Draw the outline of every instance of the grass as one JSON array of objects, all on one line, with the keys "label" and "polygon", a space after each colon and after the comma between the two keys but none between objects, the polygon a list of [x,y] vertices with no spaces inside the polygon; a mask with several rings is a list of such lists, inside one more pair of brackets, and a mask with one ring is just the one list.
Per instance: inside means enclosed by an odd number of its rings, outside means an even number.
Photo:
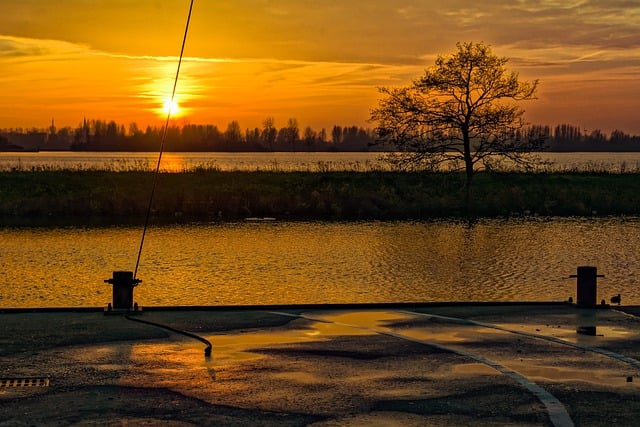
[{"label": "grass", "polygon": [[[454,172],[422,173],[375,171],[277,172],[223,171],[212,169],[194,169],[185,173],[160,173],[152,211],[155,220],[166,222],[179,221],[211,221],[236,220],[248,217],[272,217],[288,220],[376,220],[445,218],[466,216],[464,174]],[[150,171],[58,170],[41,169],[26,171],[17,170],[0,172],[0,223],[5,225],[26,222],[89,224],[95,222],[122,223],[140,223],[144,221],[154,174]],[[635,215],[640,213],[640,173],[630,173],[564,172],[560,173],[478,173],[473,184],[470,213],[479,217],[495,217],[519,215],[568,216],[613,215]]]}]

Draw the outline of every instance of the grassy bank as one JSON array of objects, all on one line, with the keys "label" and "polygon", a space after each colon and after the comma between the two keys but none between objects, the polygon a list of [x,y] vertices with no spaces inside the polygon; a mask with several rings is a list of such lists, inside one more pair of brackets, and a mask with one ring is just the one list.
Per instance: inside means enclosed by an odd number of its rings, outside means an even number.
[{"label": "grassy bank", "polygon": [[[369,219],[416,219],[458,217],[466,215],[464,177],[456,173],[340,172],[313,173],[307,172],[224,172],[207,170],[182,173],[166,173],[159,176],[153,212],[157,221],[194,220],[204,221],[241,219],[248,217],[270,217],[295,220],[306,219],[352,220]],[[35,221],[80,223],[103,222],[143,222],[153,179],[152,172],[67,171],[0,172],[0,218],[3,224]],[[481,217],[490,217],[529,214],[570,216],[640,214],[640,174],[588,174],[584,173],[542,174],[507,173],[497,174],[481,173],[476,176],[472,194],[472,214]]]}]

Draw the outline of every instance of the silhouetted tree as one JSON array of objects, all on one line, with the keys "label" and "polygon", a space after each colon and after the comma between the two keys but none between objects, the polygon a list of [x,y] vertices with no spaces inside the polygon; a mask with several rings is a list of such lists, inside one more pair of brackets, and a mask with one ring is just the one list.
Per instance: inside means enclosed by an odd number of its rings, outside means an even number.
[{"label": "silhouetted tree", "polygon": [[517,72],[508,72],[505,66],[509,59],[495,56],[488,45],[480,43],[458,43],[456,52],[447,56],[439,56],[433,66],[426,70],[424,75],[408,87],[379,89],[385,96],[371,115],[372,120],[378,123],[376,130],[380,142],[390,142],[402,152],[396,156],[390,156],[389,160],[398,166],[410,169],[427,165],[432,167],[450,161],[460,162],[466,173],[467,189],[471,184],[477,163],[486,165],[498,156],[508,158],[520,164],[528,164],[524,154],[539,146],[539,142],[517,137],[517,131],[525,125],[523,118],[524,110],[505,101],[518,101],[534,99],[538,81],[528,82],[519,81]]},{"label": "silhouetted tree", "polygon": [[273,146],[276,140],[277,134],[277,130],[275,126],[275,119],[272,117],[268,117],[262,122],[263,126],[261,134],[261,138],[263,142],[268,148],[269,150],[273,151]]},{"label": "silhouetted tree", "polygon": [[325,144],[327,140],[327,133],[325,128],[323,128],[319,131],[318,136],[318,141],[323,144]]},{"label": "silhouetted tree", "polygon": [[622,143],[627,141],[631,139],[630,135],[626,134],[626,133],[620,130],[617,129],[613,131],[612,132],[609,139],[611,143]]},{"label": "silhouetted tree", "polygon": [[335,126],[332,129],[332,143],[336,145],[340,144],[342,141],[343,134],[342,127],[337,125],[333,125]]},{"label": "silhouetted tree", "polygon": [[234,120],[228,124],[227,128],[224,133],[224,137],[226,142],[232,146],[237,146],[242,140],[242,134],[240,126],[238,122]]},{"label": "silhouetted tree", "polygon": [[578,143],[582,140],[582,135],[581,131],[579,127],[568,124],[562,124],[555,127],[554,133],[554,138],[557,142],[562,143]]},{"label": "silhouetted tree", "polygon": [[590,133],[588,137],[589,141],[593,143],[598,144],[606,142],[607,139],[605,134],[599,129],[595,129]]},{"label": "silhouetted tree", "polygon": [[308,149],[309,148],[311,147],[315,144],[317,136],[315,131],[309,126],[307,126],[304,131],[303,134],[303,140]]},{"label": "silhouetted tree", "polygon": [[289,118],[287,124],[285,136],[286,138],[286,142],[291,146],[291,150],[295,152],[295,146],[296,142],[300,139],[299,136],[299,131],[297,119],[293,118]]},{"label": "silhouetted tree", "polygon": [[138,123],[133,122],[129,124],[129,128],[128,135],[131,136],[137,136],[141,134],[142,133],[137,124]]},{"label": "silhouetted tree", "polygon": [[246,149],[249,151],[263,151],[263,148],[261,144],[261,133],[260,129],[256,127],[257,128],[251,129],[247,129],[245,132],[245,139]]}]

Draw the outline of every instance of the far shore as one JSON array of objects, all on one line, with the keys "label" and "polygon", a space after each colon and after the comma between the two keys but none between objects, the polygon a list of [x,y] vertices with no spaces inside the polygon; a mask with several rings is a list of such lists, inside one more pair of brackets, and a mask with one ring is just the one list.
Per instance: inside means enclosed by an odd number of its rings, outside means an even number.
[{"label": "far shore", "polygon": [[[422,220],[444,218],[487,218],[522,216],[599,216],[640,214],[640,173],[479,173],[475,176],[468,205],[463,173],[422,173],[370,171],[366,172],[265,172],[196,170],[188,172],[159,174],[151,218],[158,223],[236,221],[248,218],[274,218],[278,220],[313,220],[336,221],[373,220]],[[153,181],[153,172],[143,171],[45,170],[0,172],[0,225],[66,224],[71,225],[112,224],[138,224],[144,221]]]}]

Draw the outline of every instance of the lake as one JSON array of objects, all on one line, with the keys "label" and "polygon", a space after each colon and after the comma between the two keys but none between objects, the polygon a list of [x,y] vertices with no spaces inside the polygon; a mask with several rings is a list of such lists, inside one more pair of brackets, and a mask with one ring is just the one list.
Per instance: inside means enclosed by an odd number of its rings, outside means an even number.
[{"label": "lake", "polygon": [[[387,169],[388,165],[381,161],[380,156],[384,153],[372,152],[340,153],[314,152],[308,153],[274,152],[269,153],[163,153],[161,171],[178,172],[199,167],[216,168],[221,170],[304,171],[366,171],[374,169]],[[158,153],[106,152],[64,152],[0,152],[0,170],[43,168],[56,169],[64,168],[79,169],[102,169],[120,171],[135,169],[155,170]],[[555,171],[571,170],[586,171],[640,172],[640,152],[626,153],[540,153],[540,159],[553,163],[545,169]]]},{"label": "lake", "polygon": [[[575,279],[568,278],[581,265],[595,265],[605,277],[599,280],[598,300],[621,293],[623,304],[640,304],[640,291],[637,281],[640,274],[640,218],[543,218],[482,220],[471,226],[464,222],[448,221],[409,222],[248,222],[178,225],[150,228],[147,234],[138,277],[144,281],[135,291],[135,300],[142,306],[169,305],[226,305],[249,304],[477,301],[561,301],[575,295]],[[139,227],[118,227],[96,228],[67,227],[63,228],[0,228],[0,308],[27,307],[103,306],[111,300],[111,286],[102,282],[115,270],[134,270],[141,232]]]}]

